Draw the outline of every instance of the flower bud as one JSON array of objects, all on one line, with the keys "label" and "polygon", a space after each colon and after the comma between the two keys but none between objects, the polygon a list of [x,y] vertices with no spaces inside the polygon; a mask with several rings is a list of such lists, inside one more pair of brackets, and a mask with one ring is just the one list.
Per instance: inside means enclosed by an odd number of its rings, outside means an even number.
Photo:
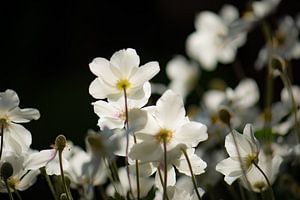
[{"label": "flower bud", "polygon": [[4,162],[1,167],[0,172],[1,177],[5,180],[6,180],[12,176],[13,174],[13,166],[8,162]]},{"label": "flower bud", "polygon": [[219,119],[224,123],[229,126],[230,126],[231,115],[229,111],[225,108],[221,108],[223,109],[220,109],[218,113],[219,115]]},{"label": "flower bud", "polygon": [[66,145],[66,137],[63,135],[58,135],[56,138],[55,142],[55,146],[58,151],[62,152]]}]

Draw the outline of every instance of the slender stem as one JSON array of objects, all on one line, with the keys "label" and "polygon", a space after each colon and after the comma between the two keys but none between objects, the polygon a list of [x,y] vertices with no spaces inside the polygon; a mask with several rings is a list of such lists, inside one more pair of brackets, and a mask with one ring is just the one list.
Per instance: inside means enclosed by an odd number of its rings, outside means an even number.
[{"label": "slender stem", "polygon": [[187,161],[189,169],[191,173],[191,176],[194,188],[197,196],[199,200],[202,200],[200,193],[199,193],[197,184],[193,171],[191,163],[189,158],[187,154],[185,149],[181,148],[181,150],[183,153]]},{"label": "slender stem", "polygon": [[20,200],[22,200],[22,198],[19,192],[14,188],[13,187],[14,192],[18,198]]},{"label": "slender stem", "polygon": [[71,199],[68,188],[67,187],[64,174],[62,162],[62,151],[57,152],[59,153],[59,160],[61,175],[63,185],[65,194],[66,194],[67,200],[71,200]]},{"label": "slender stem", "polygon": [[292,107],[293,117],[294,115],[295,126],[297,138],[297,143],[299,143],[300,135],[300,126],[299,121],[297,115],[297,104],[294,97],[292,89],[292,85],[287,73],[287,72],[284,67],[284,69],[282,73],[280,73],[280,76],[284,85],[287,89],[289,95],[291,99]]},{"label": "slender stem", "polygon": [[163,199],[167,200],[165,199],[167,199],[167,151],[166,144],[166,140],[164,137],[163,141],[164,157],[164,177],[163,192]]},{"label": "slender stem", "polygon": [[[105,164],[106,169],[109,169],[110,173],[111,174],[107,174],[108,177],[115,191],[115,192],[120,194],[115,184],[115,180],[114,173],[112,168],[105,158],[103,158],[104,166]],[[119,177],[117,172],[116,171],[117,176],[115,177],[117,177],[117,181],[119,181],[119,180],[118,176]]]},{"label": "slender stem", "polygon": [[264,177],[267,183],[270,190],[272,200],[275,200],[274,192],[272,188],[271,184],[268,178],[264,172],[258,165],[256,162],[252,161],[252,162],[254,165],[261,173]]},{"label": "slender stem", "polygon": [[[162,175],[160,169],[159,165],[157,168],[157,173],[159,174],[159,178],[162,186],[164,185],[164,183]],[[167,200],[169,200],[168,196],[166,196],[167,198]]]},{"label": "slender stem", "polygon": [[4,180],[6,187],[6,188],[8,192],[9,198],[10,200],[14,200],[13,196],[12,195],[11,191],[9,187],[7,179]]},{"label": "slender stem", "polygon": [[41,167],[43,168],[40,168],[41,173],[45,178],[49,188],[51,192],[54,199],[55,200],[59,200],[58,196],[57,195],[51,180],[49,176],[46,172],[45,167]]},{"label": "slender stem", "polygon": [[2,157],[3,148],[4,138],[4,125],[2,121],[3,120],[0,120],[1,132],[0,131],[1,141],[0,156],[0,161]]}]

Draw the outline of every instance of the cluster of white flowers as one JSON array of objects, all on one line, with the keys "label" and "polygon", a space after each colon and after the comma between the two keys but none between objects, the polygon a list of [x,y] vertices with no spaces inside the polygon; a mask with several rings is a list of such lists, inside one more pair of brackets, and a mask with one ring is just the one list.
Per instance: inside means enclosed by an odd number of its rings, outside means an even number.
[{"label": "cluster of white flowers", "polygon": [[[242,186],[233,196],[237,199],[257,193],[268,194],[267,199],[274,199],[273,188],[277,178],[297,182],[292,178],[282,177],[281,172],[283,163],[294,163],[290,166],[285,164],[285,168],[299,166],[300,108],[300,87],[292,84],[287,73],[287,62],[300,57],[299,29],[292,17],[286,16],[280,21],[278,30],[271,37],[272,44],[268,43],[259,53],[256,67],[260,68],[267,63],[271,65],[268,83],[274,81],[270,74],[279,74],[284,84],[280,101],[272,104],[271,84],[267,84],[266,95],[260,95],[260,88],[253,78],[243,77],[233,88],[220,81],[211,89],[202,91],[198,85],[201,69],[212,71],[217,67],[218,63],[227,64],[234,62],[239,47],[246,43],[247,33],[274,11],[281,0],[253,1],[250,5],[251,9],[240,16],[239,11],[233,6],[225,4],[218,15],[209,11],[204,11],[198,14],[195,21],[196,31],[188,36],[186,46],[187,53],[193,60],[189,60],[180,54],[166,64],[166,74],[170,80],[169,85],[153,84],[149,82],[160,70],[159,62],[148,62],[140,67],[140,58],[135,49],[128,48],[115,52],[109,60],[101,57],[95,58],[89,65],[91,71],[96,77],[89,86],[89,93],[97,100],[91,104],[98,118],[99,133],[90,129],[85,138],[86,150],[74,144],[62,135],[58,135],[52,148],[38,151],[31,148],[32,138],[31,133],[20,124],[39,119],[40,115],[39,111],[31,108],[23,109],[19,108],[19,99],[15,91],[9,89],[0,93],[0,192],[9,194],[11,200],[15,195],[21,199],[19,192],[25,190],[34,184],[40,174],[44,176],[55,200],[64,199],[72,200],[76,190],[80,199],[95,199],[96,195],[94,187],[99,186],[104,193],[103,198],[119,199],[192,200],[213,196],[213,187],[219,187],[222,175],[229,187],[236,182]],[[191,93],[201,101],[196,108],[185,110],[185,103]],[[263,110],[258,105],[262,96],[267,99]],[[153,93],[161,95],[154,103]],[[274,58],[281,61],[275,64],[270,61]],[[285,169],[284,174],[290,173]],[[231,192],[236,190],[232,187]]]}]

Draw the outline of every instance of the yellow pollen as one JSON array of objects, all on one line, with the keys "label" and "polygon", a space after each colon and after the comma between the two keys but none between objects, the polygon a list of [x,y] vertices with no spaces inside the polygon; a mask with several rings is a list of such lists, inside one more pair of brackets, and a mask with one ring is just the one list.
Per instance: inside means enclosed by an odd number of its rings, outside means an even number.
[{"label": "yellow pollen", "polygon": [[254,189],[260,192],[264,191],[267,187],[267,186],[264,182],[258,181],[260,182],[257,182],[253,185]]},{"label": "yellow pollen", "polygon": [[13,188],[17,188],[15,187],[20,183],[20,179],[14,176],[12,176],[8,179],[8,183],[9,187]]},{"label": "yellow pollen", "polygon": [[160,130],[155,136],[155,137],[158,142],[162,142],[165,141],[167,143],[171,140],[172,136],[172,131],[165,129],[160,129]]},{"label": "yellow pollen", "polygon": [[123,91],[124,89],[128,89],[129,88],[131,84],[130,83],[127,79],[122,79],[118,81],[116,85],[119,90]]},{"label": "yellow pollen", "polygon": [[254,161],[256,164],[257,160],[257,156],[253,155],[248,155],[248,156],[244,161],[246,171],[253,163]]}]

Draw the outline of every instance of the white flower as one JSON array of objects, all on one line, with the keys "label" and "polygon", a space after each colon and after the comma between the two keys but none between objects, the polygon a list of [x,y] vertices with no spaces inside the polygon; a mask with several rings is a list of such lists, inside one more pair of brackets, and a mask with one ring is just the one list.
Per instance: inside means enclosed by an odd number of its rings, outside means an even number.
[{"label": "white flower", "polygon": [[245,43],[246,39],[246,32],[238,26],[232,27],[237,20],[239,15],[237,9],[230,5],[225,5],[220,12],[220,17],[214,13],[209,11],[204,11],[197,15],[195,22],[196,32],[192,33],[187,39],[186,47],[188,55],[192,58],[200,62],[201,66],[207,70],[214,70],[216,67],[218,62],[225,64],[233,62],[236,56],[237,48],[241,46]]},{"label": "white flower", "polygon": [[[7,162],[12,166],[13,170],[13,172],[11,176],[7,180],[11,190],[14,191],[14,189],[21,191],[23,191],[27,189],[35,183],[37,179],[37,175],[39,174],[39,170],[33,170],[29,171],[25,169],[24,170],[24,165],[26,169],[26,166],[24,162],[25,160],[25,156],[22,156],[18,155],[14,152],[9,152],[5,151],[7,152],[3,152],[3,157],[0,162],[0,168],[2,167],[3,163]],[[6,193],[8,192],[5,185],[4,180],[0,180],[0,192],[4,192]]]},{"label": "white flower", "polygon": [[30,132],[21,125],[17,123],[27,123],[33,119],[35,120],[39,119],[40,115],[39,111],[35,109],[30,108],[22,109],[19,108],[19,99],[15,91],[9,89],[4,92],[0,92],[0,128],[3,128],[4,142],[4,148],[10,151],[14,151],[20,154],[27,151],[32,141],[32,137]]},{"label": "white flower", "polygon": [[[243,134],[241,134],[234,130],[234,131],[226,136],[225,142],[225,146],[226,150],[230,157],[219,162],[216,167],[216,170],[225,175],[224,180],[230,185],[237,179],[243,175],[243,168],[246,174],[253,166],[253,162],[257,162],[259,151],[259,146],[258,142],[254,136],[251,125],[247,124],[244,129]],[[233,136],[235,137],[237,144],[237,148],[235,145]],[[241,158],[242,163],[239,162]],[[241,157],[239,159],[239,153]],[[238,147],[238,152],[237,150]]]},{"label": "white flower", "polygon": [[[110,129],[120,128],[124,128],[125,118],[126,120],[124,97],[121,97],[119,100],[115,101],[108,101],[108,102],[100,100],[93,103],[94,107],[94,111],[100,118],[98,121],[98,125],[103,131],[104,127],[106,127]],[[148,82],[144,84],[143,90],[145,91],[145,95],[143,98],[139,99],[127,99],[127,106],[129,116],[131,114],[131,110],[136,109],[138,109],[144,106],[147,102],[151,94],[151,90],[150,83]],[[128,123],[131,125],[132,120]]]},{"label": "white flower", "polygon": [[[283,160],[280,156],[275,156],[272,158],[265,155],[263,151],[261,151],[259,155],[259,160],[257,164],[262,171],[264,172],[267,177],[271,185],[275,180],[279,172],[279,168]],[[251,188],[252,189],[249,188],[245,178],[241,178],[242,184],[243,186],[249,190],[251,190],[259,193],[264,191],[268,188],[268,184],[265,178],[261,172],[259,171],[257,167],[252,167],[247,174],[247,178],[250,184]]]},{"label": "white flower", "polygon": [[147,123],[143,129],[135,133],[136,137],[143,141],[135,145],[131,148],[129,155],[132,159],[137,159],[143,161],[158,161],[162,160],[163,154],[163,145],[164,141],[166,142],[167,150],[168,151],[174,148],[178,145],[185,146],[189,148],[197,146],[199,142],[206,140],[208,136],[206,130],[207,132],[207,127],[201,123],[190,121],[186,116],[186,115],[182,99],[180,95],[176,94],[170,90],[167,90],[157,102],[155,107],[151,107],[151,111],[149,111]]},{"label": "white flower", "polygon": [[269,56],[274,56],[282,58],[289,61],[289,60],[296,59],[300,58],[300,43],[298,38],[299,34],[299,31],[294,20],[291,16],[285,16],[284,18],[280,20],[278,29],[275,33],[275,35],[273,39],[274,42],[273,42],[271,47],[266,45],[266,46],[262,48],[259,52],[258,57],[255,63],[255,67],[256,69],[260,69],[266,65]]},{"label": "white flower", "polygon": [[258,18],[262,18],[268,15],[275,10],[278,5],[281,1],[282,0],[262,0],[260,1],[253,1],[252,4],[253,14]]},{"label": "white flower", "polygon": [[186,97],[196,85],[198,78],[200,74],[200,69],[193,63],[191,63],[186,59],[182,56],[176,56],[171,60],[167,63],[166,70],[167,75],[171,81],[168,87],[175,92],[181,95],[184,100]]},{"label": "white flower", "polygon": [[90,65],[90,69],[97,77],[91,84],[89,90],[90,94],[95,98],[99,99],[103,99],[107,98],[111,100],[116,100],[124,95],[124,88],[126,91],[127,97],[133,99],[139,99],[144,97],[145,93],[143,89],[144,84],[148,82],[152,78],[159,72],[159,66],[157,62],[150,62],[140,67],[139,66],[140,62],[139,57],[134,49],[127,48],[114,53],[109,62],[106,58],[99,57],[94,59]]}]

